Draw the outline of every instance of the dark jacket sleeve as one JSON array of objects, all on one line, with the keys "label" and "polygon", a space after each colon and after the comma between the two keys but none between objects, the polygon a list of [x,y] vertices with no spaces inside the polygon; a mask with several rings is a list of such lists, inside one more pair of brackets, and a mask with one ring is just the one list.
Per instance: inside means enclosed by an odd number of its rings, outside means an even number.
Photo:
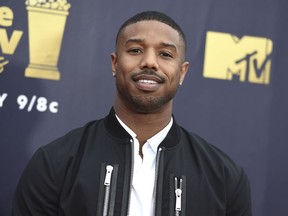
[{"label": "dark jacket sleeve", "polygon": [[48,216],[56,216],[58,207],[58,191],[55,180],[55,177],[53,173],[53,168],[51,162],[47,153],[43,148],[41,148],[35,152],[35,153],[25,169],[20,179],[15,192],[12,210],[12,216],[39,216],[43,215]]},{"label": "dark jacket sleeve", "polygon": [[239,168],[236,173],[230,172],[227,176],[231,181],[229,182],[235,182],[232,184],[227,183],[227,201],[226,212],[226,216],[252,216],[252,207],[251,203],[250,186],[247,175],[246,174],[242,168],[238,167]]},{"label": "dark jacket sleeve", "polygon": [[[208,169],[210,174],[209,178],[213,185],[218,178],[215,188],[220,193],[221,200],[224,192],[224,200],[225,216],[252,216],[252,209],[251,198],[250,185],[249,180],[243,168],[236,163],[225,153],[221,150],[215,146],[208,143],[200,137],[194,134],[193,134],[196,139],[194,143],[198,142],[201,144],[197,153],[207,159],[204,164],[209,164]],[[221,177],[219,182],[219,176]],[[214,175],[216,172],[216,176]]]}]

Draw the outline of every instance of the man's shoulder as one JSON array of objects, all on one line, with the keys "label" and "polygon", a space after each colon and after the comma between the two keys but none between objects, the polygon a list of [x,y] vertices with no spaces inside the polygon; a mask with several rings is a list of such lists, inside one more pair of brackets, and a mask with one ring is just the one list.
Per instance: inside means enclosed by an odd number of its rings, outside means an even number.
[{"label": "man's shoulder", "polygon": [[207,166],[212,166],[216,168],[216,167],[220,169],[227,169],[231,172],[239,172],[241,173],[243,171],[241,167],[226,153],[214,144],[211,143],[201,136],[197,134],[192,132],[188,132],[188,131],[182,128],[182,130],[187,138],[189,144],[192,150],[197,156],[198,160],[202,160],[200,161]]},{"label": "man's shoulder", "polygon": [[200,136],[194,133],[188,132],[183,129],[183,137],[186,143],[185,147],[190,150],[191,153],[189,161],[194,160],[194,163],[197,169],[209,184],[211,186],[215,188],[213,190],[217,193],[217,190],[220,194],[224,191],[225,193],[227,213],[234,212],[243,212],[241,215],[251,215],[250,186],[248,178],[244,169],[229,156],[223,151],[216,146],[210,143]]},{"label": "man's shoulder", "polygon": [[102,119],[98,120],[95,120],[91,121],[80,127],[71,130],[64,135],[60,137],[41,147],[41,149],[47,153],[51,157],[56,159],[57,157],[61,158],[66,156],[70,156],[76,154],[82,146],[84,149],[87,144],[87,140],[94,134],[98,127],[102,122]]}]

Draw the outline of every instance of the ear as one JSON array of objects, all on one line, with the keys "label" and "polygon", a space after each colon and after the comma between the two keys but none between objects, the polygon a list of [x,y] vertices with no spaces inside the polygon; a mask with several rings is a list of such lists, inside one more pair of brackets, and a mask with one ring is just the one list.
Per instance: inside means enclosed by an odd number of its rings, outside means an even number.
[{"label": "ear", "polygon": [[115,73],[117,70],[117,62],[118,58],[117,60],[117,55],[114,51],[112,54],[111,52],[111,61],[112,71]]},{"label": "ear", "polygon": [[179,85],[183,85],[182,84],[185,78],[187,72],[189,68],[189,62],[185,61],[187,62],[183,62],[181,65],[180,72],[180,76]]}]

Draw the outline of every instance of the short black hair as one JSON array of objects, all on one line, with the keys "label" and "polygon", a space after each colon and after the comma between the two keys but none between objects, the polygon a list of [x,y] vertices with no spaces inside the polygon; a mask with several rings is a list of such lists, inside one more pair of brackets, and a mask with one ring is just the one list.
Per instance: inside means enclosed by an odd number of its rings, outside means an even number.
[{"label": "short black hair", "polygon": [[119,37],[123,29],[132,24],[142,21],[158,21],[168,25],[169,26],[178,32],[180,36],[183,40],[184,48],[185,51],[186,49],[186,38],[184,33],[180,26],[169,16],[161,12],[157,11],[143,11],[133,16],[124,22],[120,27],[117,34],[116,39],[116,44],[117,44]]}]

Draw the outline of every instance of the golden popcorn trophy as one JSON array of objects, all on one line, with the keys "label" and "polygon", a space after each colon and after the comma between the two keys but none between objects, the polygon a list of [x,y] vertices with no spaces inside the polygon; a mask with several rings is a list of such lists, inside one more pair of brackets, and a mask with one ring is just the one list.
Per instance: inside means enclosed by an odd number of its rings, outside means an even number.
[{"label": "golden popcorn trophy", "polygon": [[65,27],[66,23],[66,19],[68,15],[68,11],[71,6],[66,0],[27,0],[26,2],[28,14],[29,34],[29,64],[25,71],[25,76],[28,77],[45,79],[56,80],[60,80],[60,73],[57,66]]}]

